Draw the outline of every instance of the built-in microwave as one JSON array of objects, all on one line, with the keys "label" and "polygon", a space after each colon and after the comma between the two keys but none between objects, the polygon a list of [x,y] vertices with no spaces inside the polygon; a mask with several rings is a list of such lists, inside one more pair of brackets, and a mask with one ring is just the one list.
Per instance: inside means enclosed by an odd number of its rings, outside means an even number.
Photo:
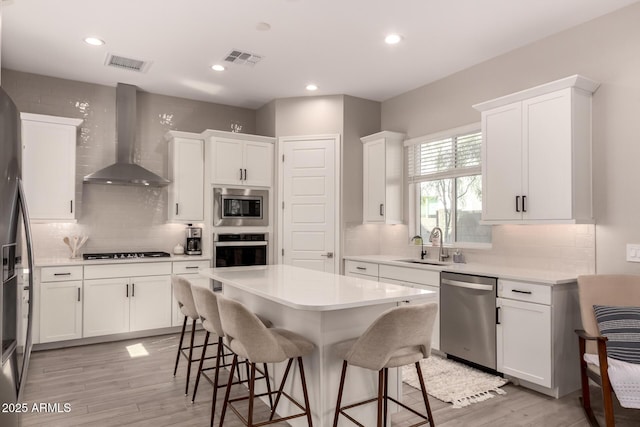
[{"label": "built-in microwave", "polygon": [[269,195],[268,190],[257,189],[217,188],[213,188],[213,226],[269,226],[268,212],[269,208]]}]

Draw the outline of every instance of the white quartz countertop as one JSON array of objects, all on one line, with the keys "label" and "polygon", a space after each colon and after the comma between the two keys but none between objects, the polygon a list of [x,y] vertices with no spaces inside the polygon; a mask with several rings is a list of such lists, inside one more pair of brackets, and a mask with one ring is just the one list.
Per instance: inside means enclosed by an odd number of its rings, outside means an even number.
[{"label": "white quartz countertop", "polygon": [[465,274],[469,274],[495,277],[502,279],[533,282],[550,285],[556,285],[576,282],[577,276],[565,273],[544,270],[513,268],[508,266],[494,265],[476,263],[448,263],[444,265],[438,265],[420,264],[398,261],[409,258],[405,257],[388,255],[363,255],[361,256],[345,256],[344,259],[349,260],[397,266],[435,271],[444,271]]},{"label": "white quartz countertop", "polygon": [[82,257],[72,259],[68,258],[36,258],[34,261],[34,267],[68,266],[101,265],[108,264],[141,263],[164,262],[195,261],[211,261],[211,256],[203,255],[172,255],[169,257],[163,257],[141,258],[97,260],[83,260]]},{"label": "white quartz countertop", "polygon": [[247,292],[296,309],[314,311],[328,311],[409,300],[424,299],[427,303],[429,297],[433,298],[436,294],[431,291],[351,277],[285,265],[276,265],[202,269],[198,271],[200,275],[220,281],[226,286],[232,286]]}]

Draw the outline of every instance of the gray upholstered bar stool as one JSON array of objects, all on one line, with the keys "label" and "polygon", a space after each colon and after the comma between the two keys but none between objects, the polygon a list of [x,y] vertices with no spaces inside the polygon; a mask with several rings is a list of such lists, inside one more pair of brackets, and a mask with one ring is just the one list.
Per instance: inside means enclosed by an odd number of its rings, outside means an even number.
[{"label": "gray upholstered bar stool", "polygon": [[[227,406],[249,427],[266,425],[306,416],[308,425],[312,427],[312,420],[302,358],[312,352],[314,344],[298,334],[284,329],[274,328],[269,329],[260,321],[258,317],[239,302],[218,295],[218,304],[222,326],[228,346],[235,353],[226,390],[219,426],[223,426]],[[288,360],[282,381],[277,392],[255,394],[256,363],[277,363]],[[248,359],[251,367],[248,396],[230,399],[233,374],[238,364],[238,356]],[[292,397],[283,390],[294,358],[298,361],[304,399],[304,407]],[[269,420],[256,423],[253,419],[254,399],[272,393],[276,394],[275,402],[271,409]],[[304,412],[275,419],[274,418],[279,400],[283,395]],[[248,414],[246,420],[232,403],[248,399]]]},{"label": "gray upholstered bar stool", "polygon": [[[358,425],[363,426],[344,411],[350,408],[377,401],[377,427],[386,426],[388,399],[425,420],[412,425],[411,427],[427,424],[434,426],[433,420],[419,361],[430,356],[432,331],[438,308],[436,302],[427,304],[405,305],[393,308],[381,314],[359,338],[336,344],[335,350],[343,360],[343,364],[333,426],[337,426],[340,414]],[[399,367],[415,363],[426,411],[426,416],[412,409],[388,395],[388,369]],[[371,370],[378,371],[378,397],[341,407],[341,402],[348,364]]]},{"label": "gray upholstered bar stool", "polygon": [[[193,299],[191,283],[186,279],[182,277],[173,275],[171,278],[173,291],[174,296],[184,317],[181,334],[178,347],[173,375],[176,375],[181,354],[187,361],[187,370],[185,391],[185,395],[188,395],[188,391],[190,378],[191,366],[192,362],[198,362],[204,355],[199,358],[194,358],[193,353],[194,348],[200,348],[204,345],[194,345],[196,321],[200,318]],[[183,348],[183,343],[188,319],[192,320],[191,332],[189,346]]]},{"label": "gray upholstered bar stool", "polygon": [[[193,286],[191,289],[196,308],[202,322],[202,325],[206,332],[204,345],[200,361],[192,398],[193,403],[195,400],[201,375],[203,376],[210,382],[213,387],[213,391],[210,426],[213,426],[214,417],[217,398],[217,392],[218,388],[226,386],[226,382],[219,385],[219,369],[231,365],[224,363],[224,357],[232,354],[231,350],[225,355],[225,346],[223,340],[224,333],[222,327],[217,302],[217,295],[209,289],[203,287]],[[217,338],[217,342],[213,343],[216,347],[215,366],[210,368],[204,368],[204,363],[206,356],[210,334],[214,334]],[[271,390],[268,375],[268,371],[266,363],[262,366],[265,371],[261,372],[266,382],[267,389],[270,394]],[[267,328],[272,326],[270,321],[261,317],[260,320]],[[212,379],[206,375],[205,370],[214,369],[214,378]],[[249,377],[247,374],[247,382]],[[271,394],[269,397],[271,402]]]}]

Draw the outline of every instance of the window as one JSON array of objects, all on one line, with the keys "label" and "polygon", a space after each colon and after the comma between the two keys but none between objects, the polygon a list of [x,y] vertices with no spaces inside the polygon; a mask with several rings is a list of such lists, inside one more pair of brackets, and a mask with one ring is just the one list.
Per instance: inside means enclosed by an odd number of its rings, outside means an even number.
[{"label": "window", "polygon": [[415,214],[416,232],[427,241],[432,228],[439,227],[443,232],[443,239],[446,244],[486,244],[491,242],[491,227],[479,223],[481,217],[482,203],[481,150],[482,135],[478,124],[455,129],[434,135],[414,139],[407,142],[410,191],[415,191]]}]

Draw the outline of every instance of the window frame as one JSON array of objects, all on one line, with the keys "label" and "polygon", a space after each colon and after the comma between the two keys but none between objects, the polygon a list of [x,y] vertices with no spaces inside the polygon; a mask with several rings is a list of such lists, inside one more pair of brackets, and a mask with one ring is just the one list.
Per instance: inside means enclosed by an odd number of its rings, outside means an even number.
[{"label": "window frame", "polygon": [[[456,168],[455,166],[443,171],[434,172],[426,175],[418,175],[412,176],[411,172],[415,166],[411,163],[415,160],[411,151],[415,150],[415,146],[441,141],[450,138],[457,144],[457,137],[481,132],[481,122],[471,124],[407,140],[403,143],[407,149],[407,173],[408,193],[409,227],[415,234],[420,235],[421,229],[420,214],[421,204],[420,183],[445,179],[452,179],[452,204],[450,221],[452,233],[452,242],[442,245],[448,247],[480,249],[489,249],[493,246],[491,241],[486,243],[457,241],[458,186],[456,178],[479,175],[482,180],[482,160],[478,166]],[[453,155],[454,163],[456,151],[455,146]]]}]

